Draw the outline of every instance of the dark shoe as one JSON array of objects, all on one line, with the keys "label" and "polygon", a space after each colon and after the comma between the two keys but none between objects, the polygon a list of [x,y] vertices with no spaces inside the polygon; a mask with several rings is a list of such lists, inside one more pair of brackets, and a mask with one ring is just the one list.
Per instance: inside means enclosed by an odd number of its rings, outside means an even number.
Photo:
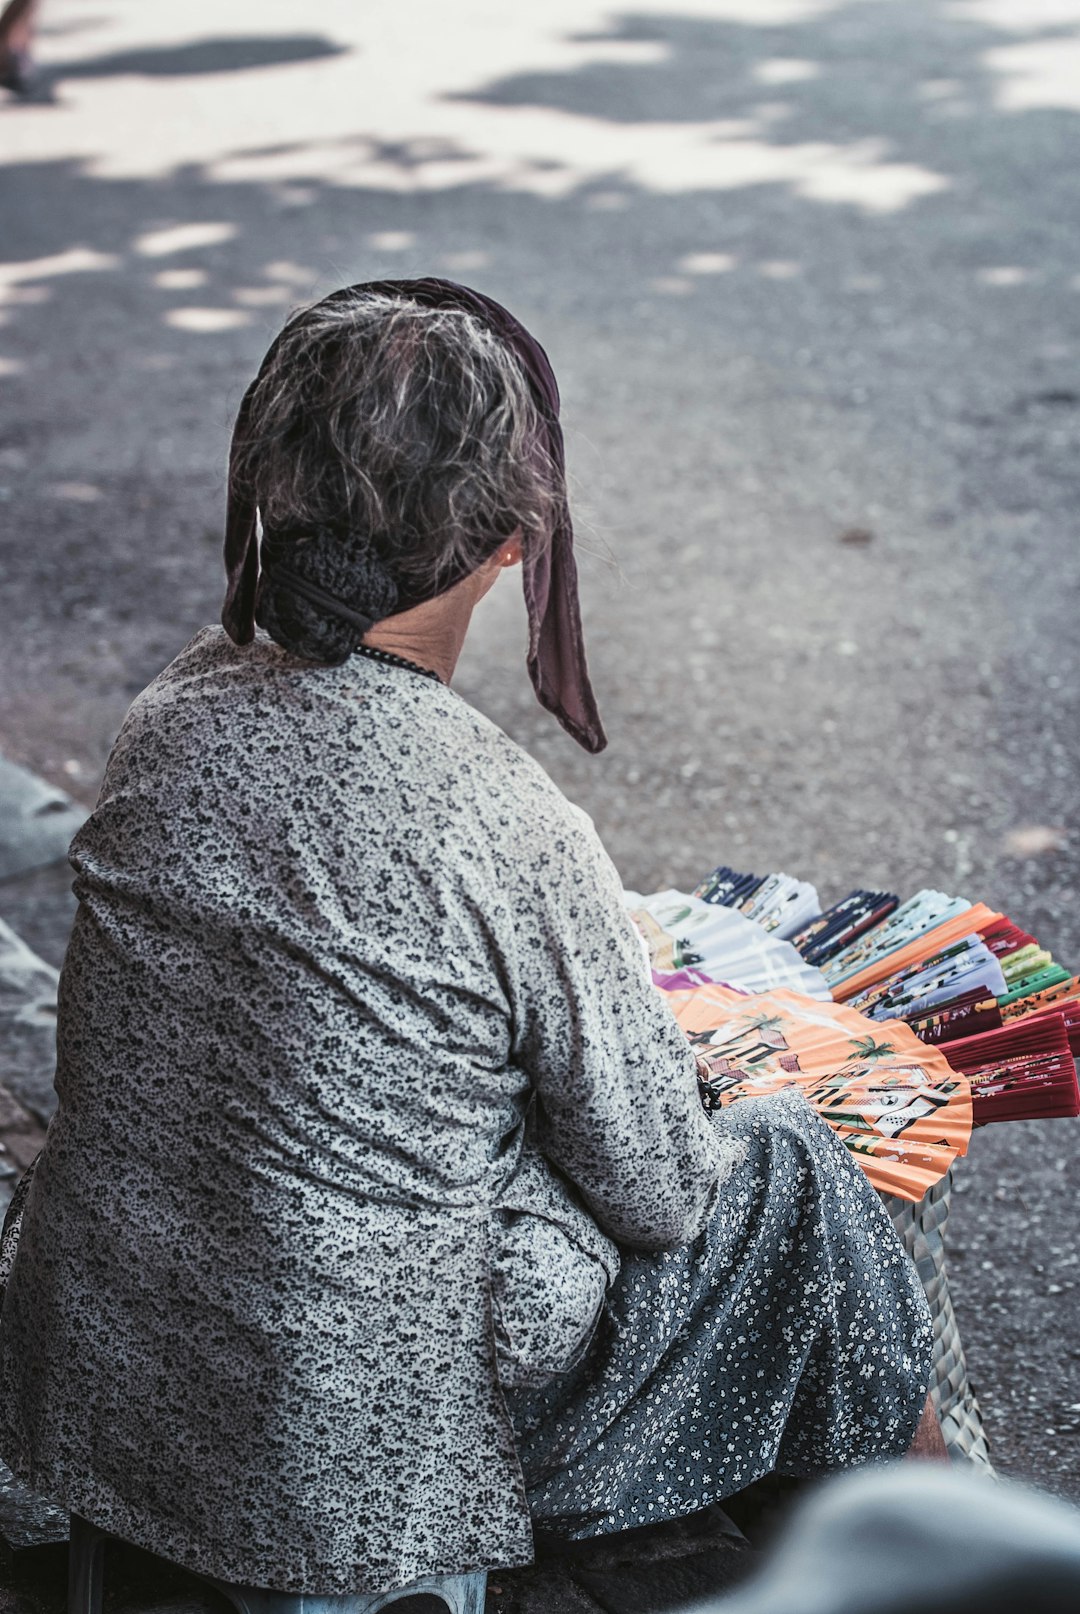
[{"label": "dark shoe", "polygon": [[6,49],[0,49],[0,87],[22,100],[38,103],[52,103],[55,98],[51,84],[41,75],[28,52]]}]

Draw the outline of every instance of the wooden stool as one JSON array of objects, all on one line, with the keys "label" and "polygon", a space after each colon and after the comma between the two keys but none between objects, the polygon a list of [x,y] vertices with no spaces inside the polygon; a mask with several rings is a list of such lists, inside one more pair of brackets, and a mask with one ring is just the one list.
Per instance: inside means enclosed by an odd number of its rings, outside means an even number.
[{"label": "wooden stool", "polygon": [[[402,1598],[426,1594],[443,1600],[451,1614],[484,1614],[486,1570],[457,1576],[425,1576],[404,1587],[371,1596],[357,1595],[334,1596],[299,1594],[232,1584],[202,1573],[198,1577],[224,1595],[241,1614],[373,1614]],[[77,1516],[70,1515],[68,1614],[102,1614],[104,1551],[107,1544],[117,1539]]]}]

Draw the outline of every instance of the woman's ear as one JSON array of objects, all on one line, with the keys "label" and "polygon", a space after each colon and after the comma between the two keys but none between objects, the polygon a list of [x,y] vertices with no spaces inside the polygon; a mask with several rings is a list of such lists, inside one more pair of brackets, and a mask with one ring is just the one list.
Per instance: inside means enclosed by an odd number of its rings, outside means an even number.
[{"label": "woman's ear", "polygon": [[478,601],[495,583],[505,568],[520,564],[523,558],[522,535],[520,526],[501,543],[499,547],[472,575],[474,592],[473,598]]}]

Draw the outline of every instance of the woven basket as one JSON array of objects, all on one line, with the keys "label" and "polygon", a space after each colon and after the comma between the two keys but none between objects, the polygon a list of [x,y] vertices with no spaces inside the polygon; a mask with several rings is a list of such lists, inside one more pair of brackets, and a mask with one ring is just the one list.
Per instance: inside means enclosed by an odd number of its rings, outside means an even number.
[{"label": "woven basket", "polygon": [[944,1237],[954,1177],[951,1170],[917,1204],[890,1194],[882,1196],[892,1221],[916,1267],[930,1306],[934,1328],[933,1373],[930,1391],[950,1457],[993,1474],[988,1444],[975,1394],[970,1383],[948,1285],[945,1260]]}]

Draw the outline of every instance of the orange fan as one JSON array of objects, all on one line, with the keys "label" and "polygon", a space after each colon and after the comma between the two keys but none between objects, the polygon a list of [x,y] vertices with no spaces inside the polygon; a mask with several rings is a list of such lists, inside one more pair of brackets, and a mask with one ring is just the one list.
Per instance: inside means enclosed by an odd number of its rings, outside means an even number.
[{"label": "orange fan", "polygon": [[917,1202],[967,1148],[972,1124],[971,1088],[967,1078],[953,1069],[939,1049],[922,1043],[902,1021],[873,1022],[842,1004],[819,1002],[782,988],[752,996],[716,983],[666,993],[675,1015],[710,1074],[702,1080],[702,1097],[708,1108],[721,1108],[744,1097],[769,1095],[784,1087],[797,1087],[837,1133],[878,1189]]}]

